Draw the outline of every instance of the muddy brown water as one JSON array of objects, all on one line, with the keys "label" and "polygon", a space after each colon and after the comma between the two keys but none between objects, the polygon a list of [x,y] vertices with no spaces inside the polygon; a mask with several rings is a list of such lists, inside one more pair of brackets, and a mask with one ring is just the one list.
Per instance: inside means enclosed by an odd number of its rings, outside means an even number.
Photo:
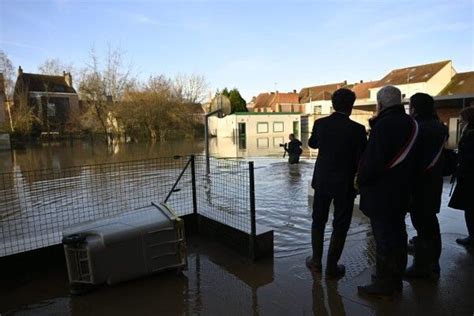
[{"label": "muddy brown water", "polygon": [[[310,252],[311,199],[308,195],[308,184],[312,175],[314,160],[312,153],[307,152],[299,165],[288,165],[276,148],[272,152],[266,151],[244,158],[255,161],[257,222],[275,230],[275,254],[273,259],[267,259],[254,263],[213,241],[197,238],[189,241],[189,268],[183,274],[165,273],[111,287],[104,287],[82,297],[69,296],[66,272],[63,267],[51,263],[51,268],[35,272],[21,274],[0,291],[0,313],[24,315],[251,315],[376,315],[421,314],[440,315],[473,313],[474,305],[468,298],[474,289],[474,261],[472,255],[453,241],[466,233],[461,213],[446,208],[450,185],[445,183],[440,221],[443,233],[442,278],[436,283],[405,282],[403,295],[391,301],[366,300],[357,296],[356,285],[368,282],[373,264],[374,247],[367,220],[356,207],[342,261],[348,268],[347,276],[338,282],[326,280],[320,275],[313,275],[304,267],[304,259]],[[204,146],[198,141],[161,144],[122,144],[112,150],[98,144],[76,143],[72,146],[56,144],[17,151],[12,154],[1,153],[3,172],[13,168],[44,168],[136,159],[179,154],[202,154]],[[413,236],[413,229],[407,219],[408,232]],[[331,229],[328,223],[326,237],[330,235]]]}]

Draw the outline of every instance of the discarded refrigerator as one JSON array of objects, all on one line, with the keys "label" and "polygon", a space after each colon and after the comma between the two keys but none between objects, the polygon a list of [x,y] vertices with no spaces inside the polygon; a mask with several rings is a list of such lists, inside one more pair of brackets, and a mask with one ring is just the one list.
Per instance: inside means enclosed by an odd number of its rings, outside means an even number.
[{"label": "discarded refrigerator", "polygon": [[165,204],[153,204],[124,214],[83,223],[70,227],[63,231],[63,242],[70,284],[72,293],[75,285],[79,287],[88,285],[113,284],[137,278],[167,269],[173,269],[182,270],[187,268],[187,260],[184,227],[183,221]]}]

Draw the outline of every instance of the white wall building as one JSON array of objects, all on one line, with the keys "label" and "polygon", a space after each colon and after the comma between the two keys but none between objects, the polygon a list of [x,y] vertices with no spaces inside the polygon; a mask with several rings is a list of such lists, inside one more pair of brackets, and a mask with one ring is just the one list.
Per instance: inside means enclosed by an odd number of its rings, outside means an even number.
[{"label": "white wall building", "polygon": [[381,79],[376,87],[370,89],[370,98],[375,104],[376,100],[376,94],[381,88],[387,85],[393,85],[400,89],[405,100],[409,99],[413,94],[420,92],[427,93],[433,96],[438,95],[448,84],[456,73],[452,65],[452,61],[450,60],[440,62],[392,70],[391,72]]},{"label": "white wall building", "polygon": [[251,112],[239,112],[227,116],[223,118],[211,117],[209,123],[210,134],[219,137],[240,137],[244,136],[251,137],[257,137],[284,136],[286,139],[290,133],[294,133],[298,138],[300,135],[300,113],[273,112],[269,113]]}]

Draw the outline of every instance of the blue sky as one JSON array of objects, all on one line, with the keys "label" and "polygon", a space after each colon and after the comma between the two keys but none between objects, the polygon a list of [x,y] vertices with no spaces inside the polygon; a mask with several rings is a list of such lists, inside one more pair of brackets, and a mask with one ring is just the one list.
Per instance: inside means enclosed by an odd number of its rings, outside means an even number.
[{"label": "blue sky", "polygon": [[25,71],[33,73],[46,58],[57,58],[81,68],[87,60],[92,45],[99,53],[104,52],[108,43],[121,48],[126,54],[126,60],[132,64],[134,73],[142,80],[153,74],[174,75],[178,73],[195,73],[204,75],[212,88],[238,87],[245,98],[270,90],[289,91],[311,85],[335,82],[379,79],[391,69],[448,59],[452,59],[456,70],[460,72],[474,70],[474,0],[418,1],[335,0],[331,1],[80,1],[69,0],[45,1],[0,0],[0,47],[9,55],[15,66],[22,65]]}]

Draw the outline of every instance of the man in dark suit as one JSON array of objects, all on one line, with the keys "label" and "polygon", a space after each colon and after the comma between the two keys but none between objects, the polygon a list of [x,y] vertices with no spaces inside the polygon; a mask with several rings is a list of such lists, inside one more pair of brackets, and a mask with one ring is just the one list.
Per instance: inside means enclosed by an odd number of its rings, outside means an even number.
[{"label": "man in dark suit", "polygon": [[338,263],[344,247],[346,237],[351,221],[355,197],[354,180],[359,160],[366,144],[366,131],[364,126],[349,119],[356,97],[352,90],[344,89],[336,90],[332,96],[332,104],[335,112],[329,116],[315,121],[311,136],[307,142],[310,147],[319,150],[315,166],[312,183],[315,193],[313,205],[312,240],[313,255],[306,259],[306,264],[312,271],[322,272],[322,258],[325,228],[328,218],[330,204],[334,201],[334,210],[333,229],[327,257],[326,276],[331,277],[339,277],[344,275],[346,268]]},{"label": "man in dark suit", "polygon": [[448,128],[439,120],[434,107],[434,100],[430,95],[423,93],[416,93],[410,99],[410,112],[419,125],[419,135],[415,147],[418,173],[416,177],[411,205],[409,210],[412,222],[417,232],[417,236],[413,239],[414,253],[414,263],[405,272],[405,277],[420,278],[438,277],[440,272],[439,259],[441,252],[441,239],[439,223],[436,215],[440,209],[443,184],[443,149],[448,137]]},{"label": "man in dark suit", "polygon": [[357,180],[361,196],[360,203],[360,209],[370,220],[376,245],[376,273],[371,284],[358,287],[359,293],[363,294],[381,296],[390,296],[403,288],[402,279],[407,261],[407,236],[405,224],[405,217],[412,194],[416,171],[414,146],[418,135],[418,123],[406,113],[404,107],[401,103],[401,93],[398,88],[391,86],[385,86],[377,94],[377,113],[375,118],[371,120],[371,130],[367,146],[359,165]]}]

